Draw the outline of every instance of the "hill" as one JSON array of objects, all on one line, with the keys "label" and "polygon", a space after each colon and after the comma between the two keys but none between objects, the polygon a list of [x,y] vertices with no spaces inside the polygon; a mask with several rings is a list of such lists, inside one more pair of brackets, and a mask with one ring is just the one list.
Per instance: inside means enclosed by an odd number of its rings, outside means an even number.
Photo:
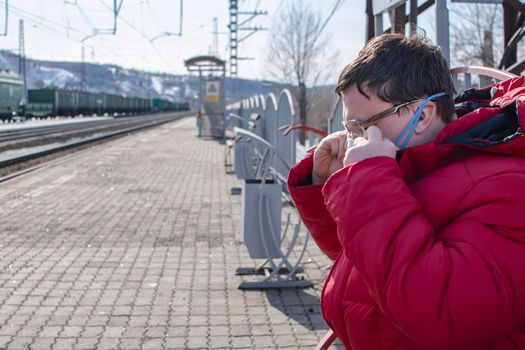
[{"label": "hill", "polygon": [[[174,101],[196,101],[198,97],[199,85],[199,77],[192,75],[178,75],[159,72],[148,72],[132,69],[128,69],[115,65],[111,65],[91,63],[85,63],[85,75],[84,90],[92,92],[99,92],[146,98],[158,97]],[[27,84],[29,89],[49,87],[72,89],[82,89],[82,62],[51,61],[27,59],[26,63],[27,77]],[[256,80],[226,78],[225,81],[227,94],[226,99],[227,104],[257,94],[266,94],[272,91],[276,94],[286,87],[285,85],[260,82]],[[18,72],[19,62],[19,56],[9,51],[0,50],[0,68]]]}]

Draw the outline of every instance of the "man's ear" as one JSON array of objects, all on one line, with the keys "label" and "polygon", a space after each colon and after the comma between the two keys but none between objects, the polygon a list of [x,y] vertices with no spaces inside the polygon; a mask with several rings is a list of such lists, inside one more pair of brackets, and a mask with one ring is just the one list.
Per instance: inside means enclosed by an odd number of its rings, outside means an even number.
[{"label": "man's ear", "polygon": [[431,126],[432,122],[436,117],[437,119],[437,108],[436,104],[432,101],[429,101],[426,105],[423,110],[423,112],[420,117],[414,133],[418,135],[423,133]]}]

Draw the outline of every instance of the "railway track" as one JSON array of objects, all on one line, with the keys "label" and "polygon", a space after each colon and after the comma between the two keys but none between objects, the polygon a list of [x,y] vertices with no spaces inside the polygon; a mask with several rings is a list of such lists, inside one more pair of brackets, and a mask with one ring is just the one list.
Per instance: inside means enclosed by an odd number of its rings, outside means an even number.
[{"label": "railway track", "polygon": [[4,178],[10,174],[22,171],[49,159],[53,159],[61,155],[69,153],[76,149],[84,148],[88,145],[101,142],[133,132],[171,122],[193,114],[192,112],[186,111],[182,112],[157,114],[113,119],[109,118],[100,120],[53,125],[7,130],[0,130],[0,176]]}]

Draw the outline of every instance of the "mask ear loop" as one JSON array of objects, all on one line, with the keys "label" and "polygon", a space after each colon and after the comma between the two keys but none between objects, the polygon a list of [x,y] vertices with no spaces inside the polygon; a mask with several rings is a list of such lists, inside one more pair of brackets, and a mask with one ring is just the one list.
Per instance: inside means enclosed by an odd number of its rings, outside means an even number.
[{"label": "mask ear loop", "polygon": [[[394,143],[401,149],[405,149],[407,147],[410,140],[416,128],[423,109],[428,101],[424,101],[420,106],[412,118],[399,136]],[[404,138],[403,144],[399,145],[399,143],[403,138]]]},{"label": "mask ear loop", "polygon": [[[414,133],[418,123],[423,110],[428,102],[438,97],[444,96],[447,94],[443,92],[429,96],[425,99],[418,108],[406,127],[402,130],[401,134],[400,134],[393,143],[401,149],[405,149],[407,147],[410,140]],[[404,139],[405,139],[401,145],[399,143]]]}]

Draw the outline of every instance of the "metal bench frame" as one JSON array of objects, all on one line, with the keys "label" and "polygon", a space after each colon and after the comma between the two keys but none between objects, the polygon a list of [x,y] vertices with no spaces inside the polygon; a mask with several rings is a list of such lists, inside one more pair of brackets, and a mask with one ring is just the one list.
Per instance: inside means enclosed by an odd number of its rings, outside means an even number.
[{"label": "metal bench frame", "polygon": [[[255,274],[259,274],[262,270],[266,278],[258,281],[245,281],[240,284],[239,289],[264,289],[287,288],[307,288],[311,286],[310,282],[296,275],[300,271],[299,266],[305,254],[310,234],[306,232],[303,246],[294,265],[290,261],[290,257],[293,252],[298,240],[301,227],[301,220],[294,227],[293,232],[288,245],[284,251],[280,248],[280,256],[277,263],[271,258],[266,237],[260,237],[268,257],[262,264],[252,270]],[[259,163],[258,178],[262,179],[260,186],[265,186],[266,179],[273,178],[279,183],[283,184],[283,176],[275,171],[268,160],[274,156],[290,169],[290,165],[279,154],[277,149],[267,141],[254,133],[245,129],[234,127],[234,133],[238,136],[247,137],[265,147],[265,150]],[[271,221],[269,205],[264,195],[259,191],[258,203],[259,217]],[[273,231],[270,235],[273,241],[269,243],[281,248],[284,243],[290,229],[290,214],[288,214],[286,225],[279,242],[275,241]],[[259,222],[259,231],[262,236],[264,232],[261,219]],[[240,274],[246,274],[246,268],[237,269]],[[270,268],[265,268],[266,265],[270,265]]]}]

